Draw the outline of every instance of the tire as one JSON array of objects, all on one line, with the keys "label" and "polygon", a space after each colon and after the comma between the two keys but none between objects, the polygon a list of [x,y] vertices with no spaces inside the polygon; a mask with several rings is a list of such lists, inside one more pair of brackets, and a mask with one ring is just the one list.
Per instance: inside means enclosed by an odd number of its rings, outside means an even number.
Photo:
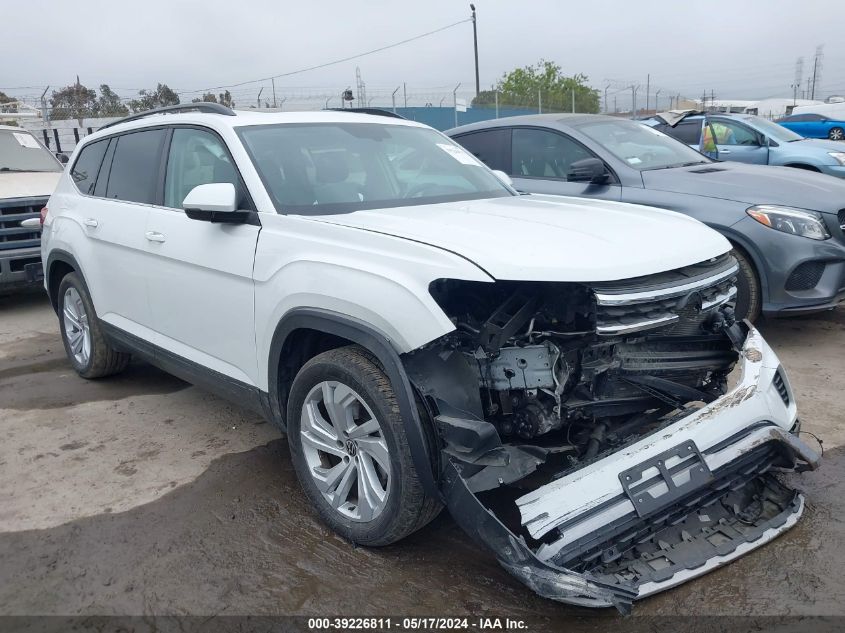
[{"label": "tire", "polygon": [[738,262],[739,268],[737,279],[737,297],[735,311],[737,319],[747,319],[752,322],[756,321],[760,315],[762,297],[759,279],[753,264],[747,256],[735,247],[731,253]]},{"label": "tire", "polygon": [[121,372],[128,366],[131,355],[119,352],[110,347],[106,340],[86,287],[77,273],[73,272],[66,275],[59,284],[57,300],[61,334],[67,356],[76,372],[85,379],[101,378]]},{"label": "tire", "polygon": [[[329,350],[309,360],[294,379],[288,399],[287,414],[288,439],[293,464],[302,488],[323,521],[336,532],[353,543],[370,546],[385,546],[402,539],[430,522],[440,511],[441,505],[425,493],[413,463],[396,396],[387,377],[374,357],[358,345]],[[333,412],[343,412],[332,419],[326,401]]]},{"label": "tire", "polygon": [[841,141],[845,136],[845,130],[840,127],[834,127],[829,130],[828,137],[830,140]]}]

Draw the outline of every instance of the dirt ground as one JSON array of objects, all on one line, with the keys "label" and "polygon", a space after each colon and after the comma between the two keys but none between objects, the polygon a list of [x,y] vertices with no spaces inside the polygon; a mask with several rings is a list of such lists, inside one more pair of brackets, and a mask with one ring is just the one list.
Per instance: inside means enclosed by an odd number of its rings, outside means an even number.
[{"label": "dirt ground", "polygon": [[[0,614],[349,615],[493,615],[575,622],[590,615],[586,610],[542,600],[516,581],[467,538],[445,512],[430,526],[397,545],[381,549],[354,548],[325,528],[311,512],[293,474],[284,438],[265,420],[139,362],[119,377],[91,383],[76,376],[64,358],[56,317],[41,293],[0,299]],[[771,544],[718,571],[635,605],[635,615],[845,615],[845,583],[841,582],[845,550],[845,421],[841,407],[845,386],[845,309],[805,318],[764,322],[760,327],[789,372],[805,428],[823,439],[825,452],[822,470],[792,477],[791,483],[806,492],[808,509],[797,526]],[[601,610],[602,629],[617,614]]]}]

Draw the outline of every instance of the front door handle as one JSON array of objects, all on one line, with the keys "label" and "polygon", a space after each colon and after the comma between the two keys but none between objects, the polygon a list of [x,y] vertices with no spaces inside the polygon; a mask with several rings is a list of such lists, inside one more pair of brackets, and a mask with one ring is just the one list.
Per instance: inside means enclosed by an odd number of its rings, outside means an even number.
[{"label": "front door handle", "polygon": [[88,218],[83,221],[84,225],[88,227],[94,228],[98,227],[98,221],[92,218]]},{"label": "front door handle", "polygon": [[148,241],[162,243],[166,240],[165,236],[161,233],[153,231],[149,231],[145,233],[145,236]]},{"label": "front door handle", "polygon": [[720,154],[730,154],[731,152],[731,150],[723,149],[719,149],[721,150],[718,150]]}]

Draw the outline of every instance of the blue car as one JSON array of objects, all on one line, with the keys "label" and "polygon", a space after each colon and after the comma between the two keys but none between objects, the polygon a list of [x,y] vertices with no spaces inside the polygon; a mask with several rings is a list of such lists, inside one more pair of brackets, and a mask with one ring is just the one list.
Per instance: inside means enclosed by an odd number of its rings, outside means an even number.
[{"label": "blue car", "polygon": [[754,115],[692,112],[686,113],[668,112],[646,119],[643,123],[679,140],[715,160],[793,167],[845,178],[845,143],[826,140],[808,139],[776,123]]},{"label": "blue car", "polygon": [[845,121],[830,118],[820,114],[806,113],[792,115],[776,120],[777,123],[797,133],[806,138],[810,138],[829,139],[835,141],[840,141],[845,139]]}]

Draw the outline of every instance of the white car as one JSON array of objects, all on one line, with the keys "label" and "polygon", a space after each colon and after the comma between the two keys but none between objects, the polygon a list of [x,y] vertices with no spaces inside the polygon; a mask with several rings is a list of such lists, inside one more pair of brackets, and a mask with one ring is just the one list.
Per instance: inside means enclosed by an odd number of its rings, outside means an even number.
[{"label": "white car", "polygon": [[[37,220],[60,176],[62,165],[30,132],[18,127],[0,125],[0,293],[40,282],[40,238]],[[29,226],[33,221],[36,226]]]},{"label": "white car", "polygon": [[771,540],[798,521],[805,500],[769,472],[773,468],[816,468],[819,455],[799,440],[795,401],[778,358],[752,326],[733,320],[736,268],[727,240],[693,219],[670,212],[603,201],[518,195],[504,180],[438,131],[403,119],[339,112],[237,113],[216,104],[195,104],[132,116],[84,139],[50,201],[42,233],[46,288],[58,314],[69,360],[82,377],[95,378],[119,372],[133,354],[265,414],[288,435],[292,461],[305,492],[326,524],[356,544],[391,544],[423,526],[445,505],[467,533],[490,548],[503,566],[542,596],[571,603],[627,609],[633,600],[695,577]]}]

